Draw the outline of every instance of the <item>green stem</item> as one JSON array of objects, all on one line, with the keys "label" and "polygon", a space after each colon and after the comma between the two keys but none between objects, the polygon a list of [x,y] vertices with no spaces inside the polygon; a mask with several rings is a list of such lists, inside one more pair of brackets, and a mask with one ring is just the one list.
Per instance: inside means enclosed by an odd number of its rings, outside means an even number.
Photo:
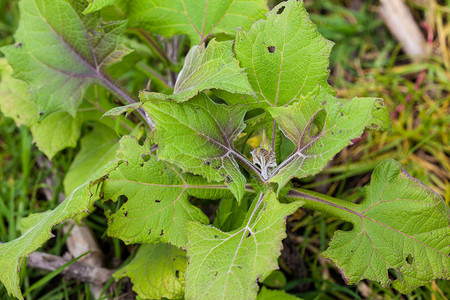
[{"label": "green stem", "polygon": [[296,188],[290,190],[287,195],[287,199],[291,201],[300,201],[304,202],[303,207],[320,211],[320,212],[335,216],[340,219],[354,223],[354,222],[359,220],[363,216],[358,210],[358,204],[354,204],[354,203],[335,198],[319,193],[303,189]]}]

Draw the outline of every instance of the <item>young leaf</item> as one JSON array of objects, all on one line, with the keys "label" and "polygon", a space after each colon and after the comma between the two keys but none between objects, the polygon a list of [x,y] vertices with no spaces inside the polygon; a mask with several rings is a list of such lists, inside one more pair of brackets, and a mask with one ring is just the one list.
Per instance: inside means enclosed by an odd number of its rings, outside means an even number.
[{"label": "young leaf", "polygon": [[94,12],[98,11],[107,6],[112,5],[114,4],[115,0],[88,0],[88,5],[83,12],[83,14],[93,13]]},{"label": "young leaf", "polygon": [[169,101],[159,101],[151,100],[143,103],[143,108],[155,122],[155,140],[158,145],[158,158],[176,164],[185,171],[204,176],[210,181],[225,182],[239,201],[243,196],[246,180],[240,171],[235,156],[245,160],[234,148],[233,142],[244,128],[243,118],[246,112],[246,107],[237,105],[231,107],[214,103],[205,94],[200,94],[188,102],[176,103]]},{"label": "young leaf", "polygon": [[255,22],[248,32],[241,30],[237,32],[235,47],[236,58],[240,61],[241,67],[246,68],[250,84],[258,96],[257,100],[241,96],[223,97],[229,103],[250,103],[252,108],[278,107],[292,104],[299,100],[300,96],[305,95],[315,89],[318,84],[324,87],[329,93],[334,93],[327,82],[328,74],[328,58],[333,44],[321,36],[316,27],[309,19],[302,1],[291,0],[279,4],[268,13],[266,19]]},{"label": "young leaf", "polygon": [[232,49],[233,41],[219,42],[211,40],[205,50],[204,45],[195,45],[187,54],[183,68],[179,74],[175,85],[173,95],[166,95],[158,93],[142,92],[140,98],[149,99],[157,99],[155,100],[169,99],[181,102],[188,100],[204,90],[213,89],[221,89],[233,93],[255,95],[245,75],[244,69],[239,68],[239,63],[234,57]]},{"label": "young leaf", "polygon": [[114,237],[122,239],[126,244],[137,243],[150,243],[165,242],[181,247],[186,246],[187,234],[185,227],[188,221],[193,221],[206,224],[210,221],[198,208],[190,204],[188,200],[190,195],[200,198],[215,199],[232,196],[224,184],[209,183],[203,178],[189,174],[182,174],[179,169],[166,162],[157,159],[150,151],[150,145],[148,141],[141,147],[135,137],[126,136],[121,140],[117,158],[128,162],[111,173],[103,186],[104,198],[116,200],[119,196],[124,195],[128,199],[117,212],[108,217],[108,235]]},{"label": "young leaf", "polygon": [[355,98],[344,104],[340,103],[335,97],[328,94],[322,87],[318,87],[312,92],[300,98],[298,102],[288,107],[272,107],[268,109],[282,131],[295,145],[295,151],[274,170],[270,182],[278,183],[281,188],[293,177],[300,178],[316,174],[322,170],[330,159],[345,147],[350,144],[352,140],[360,136],[365,128],[381,130],[390,130],[391,125],[388,112],[381,99],[371,98]]},{"label": "young leaf", "polygon": [[169,37],[178,34],[188,34],[192,44],[199,44],[204,41],[211,35],[221,32],[234,35],[238,26],[248,28],[255,21],[262,17],[267,11],[266,0],[236,0],[232,1],[226,0],[174,0],[170,1],[162,0],[147,1],[141,0],[132,0],[129,4],[129,10],[128,19],[138,22],[142,26],[152,32]]},{"label": "young leaf", "polygon": [[117,135],[115,131],[106,126],[99,123],[96,123],[93,131],[88,134],[81,139],[81,149],[72,163],[69,170],[64,178],[64,189],[66,194],[70,194],[73,190],[81,184],[94,172],[101,166],[109,162],[114,160],[119,145]]},{"label": "young leaf", "polygon": [[130,51],[122,43],[122,38],[127,22],[100,23],[99,13],[95,13],[84,16],[82,12],[86,6],[84,1],[63,1],[23,0],[19,2],[20,12],[20,20],[19,27],[15,35],[16,44],[0,48],[14,69],[14,76],[25,81],[30,84],[41,119],[56,111],[66,111],[74,118],[85,89],[92,83],[100,83],[120,94],[119,88],[108,78],[104,72],[107,66],[119,60]]},{"label": "young leaf", "polygon": [[[409,293],[417,287],[436,279],[450,279],[450,211],[441,197],[404,171],[399,163],[393,160],[387,160],[379,165],[374,171],[370,185],[365,187],[365,199],[360,205],[336,199],[328,199],[321,197],[296,196],[304,201],[304,207],[322,210],[353,223],[353,229],[349,231],[337,231],[333,237],[328,248],[322,255],[329,258],[338,265],[345,280],[349,284],[354,284],[364,279],[368,279],[379,282],[384,286],[392,282],[393,287],[402,293]],[[397,278],[390,278],[389,272],[396,273]]]},{"label": "young leaf", "polygon": [[116,272],[113,276],[118,279],[128,276],[133,284],[133,289],[141,299],[184,299],[184,275],[187,264],[187,260],[185,252],[174,246],[162,243],[154,245],[142,245],[138,250],[136,255],[130,263]]},{"label": "young leaf", "polygon": [[216,228],[192,222],[188,224],[189,238],[188,250],[189,263],[186,273],[186,298],[193,299],[255,299],[258,288],[257,279],[262,280],[274,269],[278,268],[277,259],[282,248],[281,241],[285,236],[285,217],[291,214],[299,207],[301,203],[280,204],[273,192],[269,191],[265,196],[261,194],[254,202],[242,227],[232,232],[223,232]]},{"label": "young leaf", "polygon": [[109,172],[117,167],[118,161],[104,166],[98,170],[82,185],[76,189],[57,207],[53,210],[38,214],[31,215],[29,219],[24,219],[22,227],[28,230],[20,237],[12,241],[0,245],[0,280],[8,290],[8,293],[19,299],[23,299],[20,289],[19,282],[19,274],[21,266],[25,258],[52,237],[51,230],[53,226],[82,213],[88,212],[92,201],[91,196],[90,189],[95,182],[103,178]]}]

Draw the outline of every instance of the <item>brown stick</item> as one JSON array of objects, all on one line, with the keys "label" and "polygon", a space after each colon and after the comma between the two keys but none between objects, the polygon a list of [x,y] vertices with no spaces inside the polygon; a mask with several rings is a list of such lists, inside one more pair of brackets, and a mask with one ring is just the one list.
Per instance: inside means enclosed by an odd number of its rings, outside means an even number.
[{"label": "brown stick", "polygon": [[407,54],[413,58],[425,56],[427,52],[425,40],[418,26],[414,20],[406,4],[401,0],[380,0],[379,12],[390,31],[394,36],[402,45],[405,52]]},{"label": "brown stick", "polygon": [[[115,270],[112,270],[100,267],[92,267],[82,262],[76,261],[64,269],[61,274],[70,279],[76,279],[80,281],[102,286],[110,279]],[[58,256],[36,251],[31,253],[27,260],[27,266],[30,267],[49,271],[53,271],[71,261]],[[4,244],[1,241],[0,244]]]}]

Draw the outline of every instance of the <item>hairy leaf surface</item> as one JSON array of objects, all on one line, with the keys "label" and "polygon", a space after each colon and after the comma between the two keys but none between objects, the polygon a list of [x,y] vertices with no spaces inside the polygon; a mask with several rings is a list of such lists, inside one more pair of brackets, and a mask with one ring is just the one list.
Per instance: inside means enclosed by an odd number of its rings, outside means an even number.
[{"label": "hairy leaf surface", "polygon": [[162,160],[158,160],[150,150],[149,141],[141,147],[135,137],[127,136],[121,140],[117,158],[127,161],[110,174],[104,185],[104,198],[116,201],[122,194],[128,199],[117,212],[108,217],[108,235],[122,239],[126,244],[139,243],[150,243],[165,242],[181,247],[186,245],[187,233],[185,227],[188,222],[193,221],[205,224],[209,223],[209,218],[187,200],[191,196],[206,199],[218,199],[232,196],[225,185],[213,182],[209,183],[203,178],[189,174],[182,174],[180,169]]},{"label": "hairy leaf surface", "polygon": [[154,245],[143,244],[138,250],[136,255],[130,263],[116,272],[113,276],[117,279],[128,276],[133,284],[133,289],[141,299],[184,299],[184,274],[186,269],[187,263],[186,253],[177,247],[168,244],[161,243]]},{"label": "hairy leaf surface", "polygon": [[23,125],[29,127],[33,135],[33,140],[41,151],[51,159],[56,153],[65,148],[70,147],[75,147],[80,136],[81,124],[86,118],[86,113],[79,114],[74,118],[65,112],[58,112],[51,115],[38,123],[37,109],[36,105],[30,98],[29,87],[24,81],[16,79],[11,76],[12,72],[12,68],[7,64],[5,59],[0,59],[0,72],[1,76],[0,89],[0,107],[3,114],[13,119],[18,126]]},{"label": "hairy leaf surface", "polygon": [[210,181],[225,182],[239,202],[243,195],[246,181],[234,157],[237,152],[233,146],[233,142],[245,127],[243,120],[247,107],[237,105],[231,107],[214,103],[205,94],[200,94],[188,102],[180,103],[169,101],[157,101],[153,100],[144,102],[143,109],[149,114],[156,124],[155,140],[158,145],[158,158],[176,164],[185,171],[204,176]]},{"label": "hairy leaf surface", "polygon": [[[393,160],[387,160],[380,164],[375,170],[372,176],[371,184],[365,187],[365,200],[359,205],[306,190],[296,189],[289,192],[288,197],[292,200],[298,199],[304,201],[303,207],[320,210],[352,223],[354,228],[349,231],[337,231],[333,237],[328,248],[322,255],[329,258],[337,264],[347,284],[354,284],[364,279],[368,279],[380,282],[384,287],[391,282],[396,289],[403,293],[408,293],[417,287],[436,279],[450,279],[450,211],[440,196],[404,171],[399,163]],[[396,273],[397,279],[391,278]]]},{"label": "hairy leaf surface", "polygon": [[345,147],[354,139],[361,136],[365,128],[381,130],[390,130],[391,125],[388,113],[381,99],[371,98],[355,98],[342,105],[335,97],[327,93],[322,87],[318,87],[313,92],[300,98],[298,102],[288,107],[272,107],[268,109],[282,131],[295,145],[295,151],[273,171],[273,176],[269,181],[278,183],[281,188],[293,177],[300,178],[316,174],[322,170],[331,158]]},{"label": "hairy leaf surface", "polygon": [[277,107],[290,105],[299,100],[301,96],[313,91],[319,84],[329,92],[334,93],[327,82],[328,74],[328,58],[333,44],[321,36],[314,24],[310,21],[302,1],[291,0],[279,4],[268,13],[266,19],[255,22],[248,32],[241,30],[237,32],[235,47],[236,58],[240,61],[241,67],[246,68],[250,84],[258,96],[257,100],[247,97],[229,95],[222,97],[229,103],[250,103],[252,108],[257,107]]},{"label": "hairy leaf surface", "polygon": [[98,13],[82,15],[86,2],[82,1],[63,1],[23,0],[19,2],[20,8],[20,18],[19,27],[15,35],[16,44],[1,48],[14,70],[14,76],[29,83],[41,118],[45,117],[57,111],[65,111],[74,117],[85,90],[91,83],[101,83],[116,93],[118,89],[104,73],[107,66],[119,60],[130,51],[122,43],[122,37],[126,26],[126,22],[101,23]]},{"label": "hairy leaf surface", "polygon": [[387,271],[391,269],[397,272],[398,278],[392,282],[393,287],[403,293],[409,293],[417,287],[425,284],[435,279],[450,279],[450,219],[449,210],[442,198],[403,170],[398,162],[392,160],[388,160],[379,165],[375,170],[372,176],[371,184],[365,188],[365,200],[359,205],[355,205],[354,211],[350,211],[354,228],[349,232],[340,231],[336,232],[330,243],[329,248],[323,253],[324,257],[332,259],[341,269],[347,283],[352,284],[364,279],[375,280],[386,286],[391,280]]},{"label": "hairy leaf surface", "polygon": [[20,289],[19,282],[19,274],[21,266],[25,258],[52,237],[51,230],[53,226],[82,213],[88,212],[91,204],[91,196],[90,189],[95,182],[103,178],[109,172],[118,166],[116,162],[104,166],[98,170],[82,185],[76,189],[57,207],[53,210],[38,214],[33,214],[28,218],[23,220],[23,228],[27,229],[23,235],[14,240],[4,244],[0,244],[0,280],[8,290],[8,293],[19,299],[23,299]]},{"label": "hairy leaf surface", "polygon": [[274,269],[278,268],[277,260],[282,247],[281,241],[285,236],[285,217],[291,214],[299,207],[301,203],[280,204],[273,192],[269,191],[265,196],[254,200],[243,226],[237,230],[230,232],[224,232],[211,226],[207,226],[197,223],[189,223],[188,227],[189,235],[188,253],[189,263],[186,273],[186,298],[193,299],[255,299],[258,288],[257,279],[263,280]]},{"label": "hairy leaf surface", "polygon": [[160,93],[146,92],[141,93],[141,98],[148,99],[169,99],[181,102],[188,100],[204,90],[213,89],[221,89],[233,93],[255,95],[248,81],[244,69],[239,68],[239,63],[234,57],[232,50],[233,41],[219,42],[211,40],[205,50],[204,45],[197,45],[193,46],[185,58],[185,62],[183,68],[179,74],[175,85],[173,95],[165,95]]},{"label": "hairy leaf surface", "polygon": [[255,21],[262,17],[267,11],[266,1],[262,0],[176,0],[169,1],[163,0],[154,0],[150,1],[142,0],[132,0],[129,4],[129,12],[128,16],[130,20],[136,21],[142,26],[152,32],[160,34],[168,37],[178,34],[188,34],[192,44],[198,44],[206,39],[211,35],[219,33],[234,34],[239,26],[247,28]]}]

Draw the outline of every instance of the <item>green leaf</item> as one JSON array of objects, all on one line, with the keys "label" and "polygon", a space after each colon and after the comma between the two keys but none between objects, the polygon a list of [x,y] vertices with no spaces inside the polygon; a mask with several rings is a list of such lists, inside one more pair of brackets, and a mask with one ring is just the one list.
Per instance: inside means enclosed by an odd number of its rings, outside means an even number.
[{"label": "green leaf", "polygon": [[393,160],[389,160],[380,164],[374,171],[370,185],[365,187],[365,200],[347,212],[348,218],[355,227],[350,231],[337,231],[331,241],[328,249],[322,255],[332,259],[341,270],[345,280],[350,285],[364,279],[368,279],[380,282],[384,287],[392,281],[389,277],[388,270],[394,270],[399,277],[391,283],[394,288],[405,294],[435,279],[450,279],[450,217],[448,208],[440,196],[404,171],[399,163]]},{"label": "green leaf", "polygon": [[295,145],[295,151],[273,171],[270,182],[278,183],[281,189],[292,177],[300,178],[316,174],[322,170],[333,156],[350,144],[353,139],[360,137],[365,128],[381,130],[390,130],[391,126],[388,112],[381,99],[371,98],[355,98],[342,105],[335,97],[327,93],[323,87],[319,87],[306,96],[302,96],[298,102],[288,107],[272,107],[268,109],[282,131]]},{"label": "green leaf", "polygon": [[143,108],[155,122],[155,140],[158,145],[158,158],[177,165],[185,171],[204,176],[210,181],[225,182],[239,202],[244,193],[246,179],[240,171],[235,158],[239,153],[234,149],[233,142],[244,129],[243,117],[248,109],[244,106],[236,105],[231,107],[214,103],[205,94],[200,94],[187,102],[179,103],[165,100],[161,101],[151,100],[143,103]]},{"label": "green leaf", "polygon": [[122,205],[118,211],[108,217],[108,235],[122,239],[126,244],[139,243],[154,243],[163,242],[182,247],[186,245],[187,235],[185,227],[187,222],[192,221],[208,224],[210,220],[198,208],[189,203],[189,196],[206,199],[218,199],[232,196],[224,184],[206,182],[203,178],[189,174],[182,174],[179,169],[164,161],[157,159],[150,150],[150,145],[148,141],[141,147],[135,137],[127,136],[121,140],[117,158],[127,161],[111,173],[103,186],[105,199],[111,199],[115,201],[122,195],[126,196],[128,200]]},{"label": "green leaf", "polygon": [[74,118],[86,88],[93,83],[100,83],[110,88],[115,85],[104,72],[108,65],[120,60],[125,55],[130,51],[122,44],[122,38],[127,22],[100,23],[99,13],[93,13],[85,16],[81,13],[85,8],[86,1],[63,1],[23,0],[19,2],[20,12],[20,18],[19,27],[15,35],[16,44],[0,48],[14,70],[14,76],[29,83],[41,119],[57,111],[66,111]]},{"label": "green leaf", "polygon": [[12,68],[7,63],[5,59],[0,59],[0,73],[2,79],[0,83],[0,107],[2,112],[5,116],[10,117],[15,121],[18,126],[24,125],[30,128],[33,135],[33,140],[41,151],[51,159],[56,153],[65,148],[70,147],[75,147],[80,136],[81,124],[86,117],[83,115],[79,115],[75,118],[71,117],[67,112],[58,112],[51,115],[42,121],[38,123],[36,104],[30,100],[30,95],[28,92],[29,87],[24,81],[15,79],[11,76],[12,72]]},{"label": "green leaf", "polygon": [[22,219],[22,228],[27,230],[22,236],[12,241],[0,245],[0,280],[7,289],[9,294],[19,299],[23,299],[20,289],[19,282],[19,276],[21,265],[26,257],[42,245],[53,236],[51,230],[53,226],[73,217],[79,214],[88,212],[92,201],[91,196],[90,189],[98,180],[102,180],[107,173],[116,168],[118,163],[114,162],[104,166],[98,170],[82,185],[76,189],[57,207],[53,210],[38,214],[31,215],[29,219]]},{"label": "green leaf", "polygon": [[258,288],[257,280],[263,280],[274,269],[278,268],[277,260],[282,247],[281,241],[286,236],[285,229],[285,217],[291,214],[299,207],[300,203],[296,202],[289,204],[280,204],[273,192],[269,191],[265,196],[261,194],[254,202],[243,225],[237,230],[230,232],[224,232],[216,228],[192,222],[188,224],[189,242],[187,250],[189,263],[186,273],[186,298],[191,299],[255,299]]},{"label": "green leaf", "polygon": [[301,299],[293,295],[291,295],[282,290],[275,290],[267,289],[267,288],[263,286],[258,294],[257,298],[255,299],[260,300],[297,300]]},{"label": "green leaf", "polygon": [[89,3],[85,10],[84,9],[83,14],[93,13],[94,12],[98,11],[107,6],[113,5],[115,1],[116,0],[88,0],[88,4]]},{"label": "green leaf", "polygon": [[160,0],[147,1],[141,0],[132,0],[129,4],[129,11],[128,18],[150,31],[156,33],[169,37],[178,34],[188,34],[192,44],[198,44],[204,41],[210,36],[219,33],[224,33],[234,35],[237,27],[249,28],[253,22],[263,17],[267,11],[266,0],[236,0],[232,1],[226,0],[174,0],[170,1]]},{"label": "green leaf", "polygon": [[237,32],[235,47],[236,58],[240,61],[241,67],[246,68],[250,84],[258,96],[257,100],[248,97],[224,95],[223,99],[230,103],[250,103],[252,108],[280,107],[292,104],[299,100],[301,96],[313,91],[319,84],[330,93],[334,93],[327,82],[328,74],[328,58],[333,44],[321,36],[314,24],[310,21],[302,1],[291,0],[279,4],[268,13],[266,19],[255,22],[248,32],[241,30]]},{"label": "green leaf", "polygon": [[64,181],[64,189],[66,194],[70,194],[74,189],[80,185],[101,166],[115,159],[117,148],[118,150],[119,146],[117,135],[115,131],[106,126],[99,123],[96,123],[93,131],[88,134],[81,139],[81,149],[72,163],[69,170],[65,176]]},{"label": "green leaf", "polygon": [[248,81],[244,69],[239,68],[239,63],[234,57],[232,49],[233,41],[219,42],[211,40],[205,50],[204,45],[195,45],[187,54],[183,68],[179,74],[175,85],[173,95],[166,95],[158,93],[144,92],[141,93],[141,98],[158,100],[169,99],[181,102],[188,100],[198,94],[202,91],[212,89],[221,89],[233,93],[255,95]]},{"label": "green leaf", "polygon": [[116,272],[113,276],[117,279],[125,277],[129,277],[133,285],[133,289],[141,299],[184,299],[184,275],[187,264],[187,260],[185,252],[178,248],[167,244],[160,243],[155,245],[142,245],[138,250],[136,255],[130,263]]}]

